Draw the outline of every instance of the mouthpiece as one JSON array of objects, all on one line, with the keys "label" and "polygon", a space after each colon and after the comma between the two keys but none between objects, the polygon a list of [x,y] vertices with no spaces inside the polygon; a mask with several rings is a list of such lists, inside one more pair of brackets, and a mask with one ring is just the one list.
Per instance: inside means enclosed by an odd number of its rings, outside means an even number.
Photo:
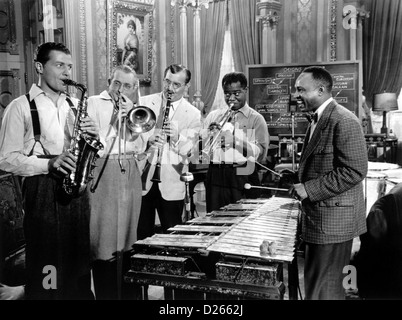
[{"label": "mouthpiece", "polygon": [[81,90],[83,91],[87,91],[87,88],[82,84],[76,82],[70,79],[63,79],[62,81],[68,86],[72,86],[76,87]]},{"label": "mouthpiece", "polygon": [[248,190],[249,189],[251,189],[251,185],[247,183],[244,185],[244,188]]}]

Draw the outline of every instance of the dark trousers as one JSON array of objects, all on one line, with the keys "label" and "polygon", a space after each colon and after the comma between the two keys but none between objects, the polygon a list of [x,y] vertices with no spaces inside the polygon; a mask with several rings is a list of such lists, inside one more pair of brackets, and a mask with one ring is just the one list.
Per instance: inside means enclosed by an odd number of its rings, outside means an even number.
[{"label": "dark trousers", "polygon": [[217,210],[226,205],[234,203],[243,198],[258,198],[261,194],[260,189],[253,188],[248,190],[244,189],[244,184],[249,183],[252,185],[260,185],[258,174],[256,169],[251,175],[237,175],[239,167],[234,167],[231,165],[220,165],[210,164],[207,174],[205,183],[206,193],[206,208],[208,213]]},{"label": "dark trousers", "polygon": [[137,300],[140,293],[140,289],[133,285],[125,282],[124,277],[130,269],[130,258],[132,254],[131,252],[125,252],[114,259],[108,260],[98,260],[94,261],[92,267],[94,286],[96,300]]},{"label": "dark trousers", "polygon": [[154,182],[150,190],[146,195],[142,197],[141,210],[137,231],[137,239],[140,240],[152,236],[155,232],[155,210],[157,210],[163,232],[165,233],[169,228],[182,223],[182,217],[184,205],[184,200],[170,201],[164,200],[162,197],[157,183]]},{"label": "dark trousers", "polygon": [[326,244],[322,245],[318,244],[306,243],[305,254],[304,276],[305,286],[305,300],[345,300],[345,289],[343,286],[343,280],[346,276],[343,272],[343,268],[348,265],[349,265],[353,239],[342,243],[332,244]]},{"label": "dark trousers", "polygon": [[77,198],[72,198],[66,195],[61,188],[61,181],[54,178],[49,175],[41,175],[26,178],[23,185],[24,207],[25,211],[24,228],[26,243],[26,299],[61,300],[72,300],[93,299],[91,288],[89,244],[89,201],[87,193]]}]

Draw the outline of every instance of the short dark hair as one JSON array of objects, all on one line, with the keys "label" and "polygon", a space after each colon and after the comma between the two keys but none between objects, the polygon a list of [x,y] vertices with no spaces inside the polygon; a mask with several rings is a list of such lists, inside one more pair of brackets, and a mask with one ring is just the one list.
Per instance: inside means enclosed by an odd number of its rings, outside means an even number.
[{"label": "short dark hair", "polygon": [[59,51],[63,52],[68,55],[72,55],[70,51],[64,44],[60,43],[50,42],[46,42],[41,45],[36,49],[34,62],[40,62],[43,66],[50,59],[49,55],[51,51]]},{"label": "short dark hair", "polygon": [[131,25],[133,28],[135,32],[136,30],[136,24],[134,20],[129,20],[127,23],[127,27]]},{"label": "short dark hair", "polygon": [[326,88],[327,92],[331,92],[333,87],[333,79],[331,75],[325,68],[318,66],[312,66],[306,68],[301,72],[304,73],[311,73],[314,80],[318,85],[322,85]]},{"label": "short dark hair", "polygon": [[173,74],[180,73],[178,72],[184,71],[186,74],[185,84],[189,83],[191,79],[191,72],[185,66],[177,64],[172,64],[165,69],[164,74],[164,79],[166,76],[168,71],[169,71]]},{"label": "short dark hair", "polygon": [[240,82],[241,86],[243,89],[247,88],[248,84],[248,82],[247,78],[244,73],[240,72],[231,72],[224,75],[224,76],[222,80],[222,87],[223,87],[230,84]]}]

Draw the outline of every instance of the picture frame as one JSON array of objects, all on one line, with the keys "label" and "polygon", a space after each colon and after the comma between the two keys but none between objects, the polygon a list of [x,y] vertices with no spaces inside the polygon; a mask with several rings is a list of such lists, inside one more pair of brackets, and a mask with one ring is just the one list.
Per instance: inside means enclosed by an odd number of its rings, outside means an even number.
[{"label": "picture frame", "polygon": [[108,39],[109,53],[109,69],[110,73],[117,65],[126,64],[132,67],[137,73],[141,85],[150,85],[151,81],[152,50],[153,10],[153,5],[145,3],[134,2],[118,0],[108,0],[108,31],[109,35]]}]

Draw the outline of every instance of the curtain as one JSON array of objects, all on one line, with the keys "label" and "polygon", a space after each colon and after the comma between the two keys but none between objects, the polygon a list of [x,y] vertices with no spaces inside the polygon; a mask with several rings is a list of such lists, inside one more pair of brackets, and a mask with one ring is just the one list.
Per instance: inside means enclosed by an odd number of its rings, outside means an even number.
[{"label": "curtain", "polygon": [[219,1],[210,4],[209,9],[201,11],[201,28],[202,32],[201,39],[201,70],[202,74],[201,77],[202,99],[205,106],[211,107],[213,103],[218,86],[218,82],[220,73],[224,40],[226,12],[226,1]]},{"label": "curtain", "polygon": [[229,19],[232,38],[232,44],[235,68],[235,71],[246,72],[246,65],[251,64],[261,64],[259,33],[258,24],[256,21],[257,12],[256,5],[259,0],[229,0]]},{"label": "curtain", "polygon": [[399,94],[402,84],[402,1],[398,0],[372,0],[369,5],[370,17],[364,21],[363,48],[363,89],[369,106],[371,107],[373,94],[385,91]]}]

